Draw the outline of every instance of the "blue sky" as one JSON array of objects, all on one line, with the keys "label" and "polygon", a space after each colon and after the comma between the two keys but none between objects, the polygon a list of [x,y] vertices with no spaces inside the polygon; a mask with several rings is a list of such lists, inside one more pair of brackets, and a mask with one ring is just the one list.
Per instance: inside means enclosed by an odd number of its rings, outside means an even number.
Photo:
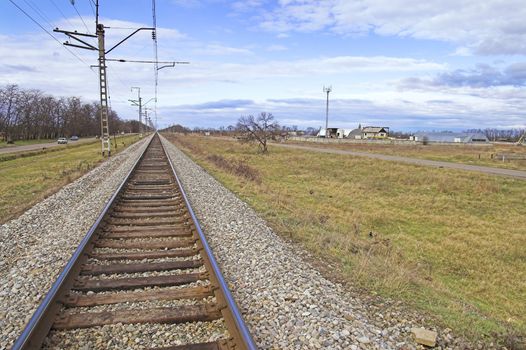
[{"label": "blue sky", "polygon": [[[325,102],[322,90],[324,85],[332,85],[330,116],[330,127],[354,127],[359,124],[387,126],[400,130],[526,127],[526,21],[526,5],[516,0],[456,1],[448,0],[425,2],[413,0],[254,0],[236,1],[214,0],[157,0],[157,17],[160,60],[186,60],[192,64],[159,70],[159,91],[157,109],[159,127],[177,123],[192,127],[215,127],[233,125],[241,115],[271,111],[281,124],[317,127],[324,125]],[[56,96],[78,95],[87,101],[98,99],[97,75],[88,67],[96,62],[95,52],[72,49],[84,62],[80,61],[20,12],[11,2],[0,1],[0,75],[2,84],[15,83],[24,88],[37,88]],[[108,72],[112,107],[124,118],[136,118],[137,110],[127,102],[137,94],[130,91],[130,86],[141,86],[143,98],[147,101],[154,96],[153,68],[150,64],[110,63]],[[85,31],[84,21],[92,32],[95,22],[89,0],[76,0],[75,5],[82,19],[68,0],[13,0],[50,31],[55,27]],[[130,28],[151,25],[151,1],[101,1],[101,22],[107,26],[107,44],[111,45],[130,32]],[[151,34],[144,32],[109,54],[110,58],[153,59]],[[52,33],[60,41],[66,40],[61,34]]]}]

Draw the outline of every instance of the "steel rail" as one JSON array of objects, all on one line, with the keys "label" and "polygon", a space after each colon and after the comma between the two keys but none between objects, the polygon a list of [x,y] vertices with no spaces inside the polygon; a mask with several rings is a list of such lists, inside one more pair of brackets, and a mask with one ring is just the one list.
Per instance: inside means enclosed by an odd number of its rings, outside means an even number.
[{"label": "steel rail", "polygon": [[39,349],[41,345],[48,333],[52,325],[53,321],[45,321],[54,319],[57,306],[57,300],[66,292],[69,281],[75,275],[75,270],[80,268],[77,263],[84,255],[86,249],[94,237],[95,233],[107,212],[112,206],[123,188],[141,160],[152,141],[152,136],[147,145],[119,186],[105,206],[95,222],[84,237],[68,262],[61,272],[43,300],[31,318],[21,334],[17,339],[11,349],[13,350],[30,349]]},{"label": "steel rail", "polygon": [[169,155],[164,146],[162,137],[161,142],[162,148],[166,155],[174,176],[178,185],[183,198],[193,222],[202,244],[204,250],[207,255],[214,274],[217,279],[221,291],[225,297],[227,305],[231,312],[236,326],[247,349],[256,350],[257,347],[244,321],[242,316],[221,272],[218,264],[208,243],[197,218],[191,206],[188,198]]}]

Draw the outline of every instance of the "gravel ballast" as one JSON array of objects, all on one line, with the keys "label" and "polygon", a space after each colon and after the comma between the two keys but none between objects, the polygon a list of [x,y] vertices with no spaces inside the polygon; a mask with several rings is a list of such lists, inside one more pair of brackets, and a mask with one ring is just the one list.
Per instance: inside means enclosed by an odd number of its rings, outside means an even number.
[{"label": "gravel ballast", "polygon": [[9,348],[22,330],[62,269],[69,259],[81,240],[92,225],[108,201],[147,145],[151,137],[147,137],[107,160],[94,169],[43,201],[34,206],[19,217],[0,226],[0,350]]},{"label": "gravel ballast", "polygon": [[[423,326],[422,320],[417,318],[408,319],[407,314],[403,313],[397,303],[357,293],[327,279],[304,258],[301,248],[280,238],[253,210],[167,140],[162,138],[164,144],[180,178],[236,301],[258,346],[262,349],[415,349],[423,347],[415,343],[411,335],[411,328]],[[438,330],[441,349],[462,347],[450,334],[450,330]]]}]

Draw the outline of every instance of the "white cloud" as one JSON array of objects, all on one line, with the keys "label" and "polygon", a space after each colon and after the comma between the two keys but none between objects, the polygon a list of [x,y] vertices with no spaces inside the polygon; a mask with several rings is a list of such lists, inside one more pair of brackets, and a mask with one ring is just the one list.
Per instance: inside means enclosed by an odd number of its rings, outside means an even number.
[{"label": "white cloud", "polygon": [[[526,94],[523,88],[511,86],[488,86],[481,83],[475,88],[466,85],[462,81],[474,81],[478,74],[486,76],[493,71],[493,81],[512,82],[511,78],[522,79],[525,65],[496,66],[497,72],[480,67],[475,71],[458,72],[453,76],[446,65],[429,60],[401,57],[373,56],[333,56],[283,60],[270,59],[252,47],[235,47],[215,42],[199,42],[176,30],[160,28],[159,35],[165,38],[171,34],[174,40],[161,40],[159,58],[165,60],[177,59],[190,60],[191,64],[160,71],[159,109],[164,123],[170,123],[183,116],[189,117],[187,125],[227,125],[236,121],[240,113],[257,113],[263,110],[274,112],[281,120],[304,126],[322,126],[324,109],[321,87],[329,83],[334,85],[332,109],[336,123],[351,126],[358,122],[378,123],[395,127],[442,126],[470,127],[475,126],[520,125],[526,105]],[[0,72],[3,82],[20,84],[22,88],[36,88],[57,96],[80,96],[87,100],[98,101],[97,76],[86,66],[96,63],[96,53],[73,49],[87,64],[80,62],[43,33],[35,35],[0,35]],[[113,107],[125,118],[135,118],[136,110],[129,106],[128,99],[133,97],[129,87],[140,86],[145,101],[153,96],[153,70],[151,65],[111,62],[109,66],[109,84]],[[127,42],[111,55],[115,58],[152,59],[151,33],[145,32]],[[129,29],[116,30],[109,29],[108,44],[114,43],[128,33]],[[144,24],[106,19],[104,23],[110,26],[130,28]],[[457,82],[457,86],[430,84],[435,76],[442,76],[444,81]],[[401,89],[398,82],[408,75],[417,77]],[[207,104],[210,100],[222,103]],[[247,105],[247,100],[256,102]]]},{"label": "white cloud", "polygon": [[276,8],[264,14],[264,18],[260,25],[264,29],[280,33],[291,31],[308,32],[325,29],[345,35],[374,33],[387,36],[393,35],[421,39],[440,40],[471,48],[475,52],[481,54],[526,54],[526,7],[523,0],[484,0],[465,0],[461,1],[451,0],[432,1],[410,0],[369,0],[359,1],[337,0],[281,0]]}]

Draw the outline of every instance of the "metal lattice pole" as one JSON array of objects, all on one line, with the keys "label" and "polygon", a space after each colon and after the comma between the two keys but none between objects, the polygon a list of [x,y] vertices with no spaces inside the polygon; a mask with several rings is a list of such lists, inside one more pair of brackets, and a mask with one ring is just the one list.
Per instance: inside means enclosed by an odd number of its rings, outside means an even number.
[{"label": "metal lattice pole", "polygon": [[109,130],[109,119],[108,104],[107,81],[104,36],[104,26],[101,24],[97,24],[97,28],[96,32],[98,39],[99,65],[100,98],[101,108],[101,132],[102,154],[104,157],[106,150],[109,157],[111,154],[111,146]]}]

